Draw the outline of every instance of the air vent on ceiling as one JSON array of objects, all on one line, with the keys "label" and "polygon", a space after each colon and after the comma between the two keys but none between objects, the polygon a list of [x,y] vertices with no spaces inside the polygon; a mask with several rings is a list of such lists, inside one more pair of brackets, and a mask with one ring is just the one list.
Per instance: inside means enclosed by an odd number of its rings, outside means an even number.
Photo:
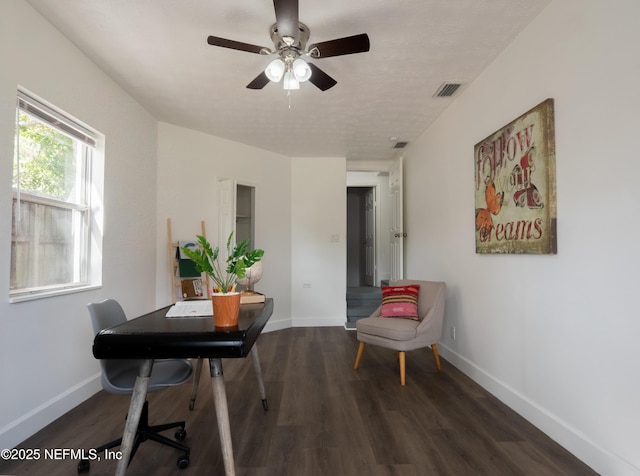
[{"label": "air vent on ceiling", "polygon": [[392,147],[395,149],[401,149],[405,148],[408,144],[408,142],[406,141],[398,141],[400,142],[396,142],[396,144]]},{"label": "air vent on ceiling", "polygon": [[434,97],[451,97],[459,88],[463,84],[454,82],[445,82],[439,88],[434,95]]}]

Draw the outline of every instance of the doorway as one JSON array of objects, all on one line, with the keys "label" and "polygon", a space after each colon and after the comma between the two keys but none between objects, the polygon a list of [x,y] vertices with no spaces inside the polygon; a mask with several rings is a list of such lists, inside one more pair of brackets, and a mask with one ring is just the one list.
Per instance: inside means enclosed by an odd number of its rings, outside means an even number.
[{"label": "doorway", "polygon": [[[399,157],[390,164],[383,164],[369,168],[347,170],[347,321],[345,326],[348,330],[355,328],[355,322],[362,317],[368,317],[381,302],[381,285],[403,278],[403,242],[405,235],[403,228],[403,159]],[[366,232],[368,226],[371,235],[368,239]],[[367,214],[371,217],[367,223]]]},{"label": "doorway", "polygon": [[236,189],[236,243],[240,242],[244,240],[248,241],[250,250],[254,249],[255,225],[255,188],[252,186],[237,184]]},{"label": "doorway", "polygon": [[220,249],[221,259],[226,261],[226,242],[230,234],[234,232],[233,241],[233,245],[246,239],[249,243],[249,249],[253,249],[255,245],[255,199],[256,191],[254,186],[250,185],[238,184],[235,179],[223,178],[218,178],[219,193],[218,216],[218,242]]},{"label": "doorway", "polygon": [[376,269],[375,236],[375,206],[375,187],[347,187],[347,287],[375,286],[376,278],[375,273]]},{"label": "doorway", "polygon": [[347,292],[346,296],[347,306],[347,321],[344,326],[348,329],[355,329],[355,323],[359,318],[367,317],[379,306],[381,298],[381,291],[379,287],[375,287],[377,280],[376,251],[376,187],[368,186],[349,186],[347,190]]}]

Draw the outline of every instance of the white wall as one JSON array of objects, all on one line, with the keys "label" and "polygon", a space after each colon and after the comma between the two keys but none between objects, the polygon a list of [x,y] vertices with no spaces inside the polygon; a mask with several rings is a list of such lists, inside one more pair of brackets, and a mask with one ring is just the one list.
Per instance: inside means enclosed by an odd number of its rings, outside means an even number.
[{"label": "white wall", "polygon": [[[554,0],[478,79],[468,87],[407,152],[405,164],[407,244],[407,277],[445,280],[449,285],[442,354],[600,473],[610,475],[640,474],[640,380],[638,376],[640,323],[636,296],[640,282],[640,235],[638,179],[640,168],[637,137],[640,124],[640,55],[639,2],[635,0]],[[558,254],[554,256],[475,255],[473,145],[550,96],[555,99],[558,226]],[[456,341],[450,339],[449,326],[456,326]]]},{"label": "white wall", "polygon": [[346,318],[346,162],[344,158],[294,158],[292,162],[291,185],[291,313],[294,326],[321,326],[344,325]]},{"label": "white wall", "polygon": [[213,245],[217,245],[218,229],[218,178],[233,178],[239,183],[255,187],[255,246],[265,250],[263,261],[264,270],[263,277],[256,285],[256,290],[274,298],[274,312],[265,330],[291,326],[291,216],[291,175],[290,158],[213,136],[161,122],[158,127],[157,237],[158,247],[157,251],[156,304],[160,306],[171,303],[171,292],[166,221],[170,217],[172,221],[173,240],[194,239],[196,234],[200,234],[200,220],[205,220],[207,237]]},{"label": "white wall", "polygon": [[[137,315],[153,308],[155,299],[155,179],[156,123],[149,115],[26,3],[21,0],[1,0],[0,8],[0,251],[0,293],[4,293],[0,303],[0,381],[4,383],[0,396],[0,448],[10,448],[99,390],[99,365],[90,352],[93,336],[86,303],[110,296],[118,298],[129,315]],[[13,304],[8,304],[11,228],[11,183],[17,85],[24,87],[85,122],[106,136],[103,263],[103,287],[98,290]]]}]

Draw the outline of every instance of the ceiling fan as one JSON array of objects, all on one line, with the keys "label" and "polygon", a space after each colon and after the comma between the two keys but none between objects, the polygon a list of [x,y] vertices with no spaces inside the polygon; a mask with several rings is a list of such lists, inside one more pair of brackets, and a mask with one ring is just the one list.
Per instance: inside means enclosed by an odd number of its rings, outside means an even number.
[{"label": "ceiling fan", "polygon": [[270,30],[271,38],[274,45],[274,49],[259,46],[213,36],[209,36],[207,40],[209,45],[239,50],[257,54],[268,55],[274,54],[278,57],[270,63],[267,68],[246,86],[250,89],[263,89],[270,81],[279,82],[282,78],[284,90],[299,89],[299,83],[308,80],[322,91],[328,90],[338,82],[314,64],[306,62],[302,57],[306,56],[317,59],[366,52],[370,50],[369,36],[365,33],[313,44],[307,48],[307,44],[310,34],[309,28],[298,20],[299,0],[273,0],[276,19]]}]

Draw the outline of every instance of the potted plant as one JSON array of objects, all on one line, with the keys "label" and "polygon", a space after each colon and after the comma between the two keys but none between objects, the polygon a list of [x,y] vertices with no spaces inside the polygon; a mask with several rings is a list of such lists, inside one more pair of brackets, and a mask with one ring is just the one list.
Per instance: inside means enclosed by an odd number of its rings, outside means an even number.
[{"label": "potted plant", "polygon": [[204,236],[196,235],[200,247],[196,249],[182,248],[185,255],[195,262],[196,268],[199,272],[207,274],[213,282],[212,300],[214,319],[216,327],[231,327],[236,326],[239,312],[240,295],[236,290],[237,280],[245,277],[246,270],[262,259],[265,252],[261,249],[248,250],[248,240],[244,240],[232,247],[233,232],[231,232],[226,242],[227,256],[225,263],[221,263],[219,246],[213,248]]}]

